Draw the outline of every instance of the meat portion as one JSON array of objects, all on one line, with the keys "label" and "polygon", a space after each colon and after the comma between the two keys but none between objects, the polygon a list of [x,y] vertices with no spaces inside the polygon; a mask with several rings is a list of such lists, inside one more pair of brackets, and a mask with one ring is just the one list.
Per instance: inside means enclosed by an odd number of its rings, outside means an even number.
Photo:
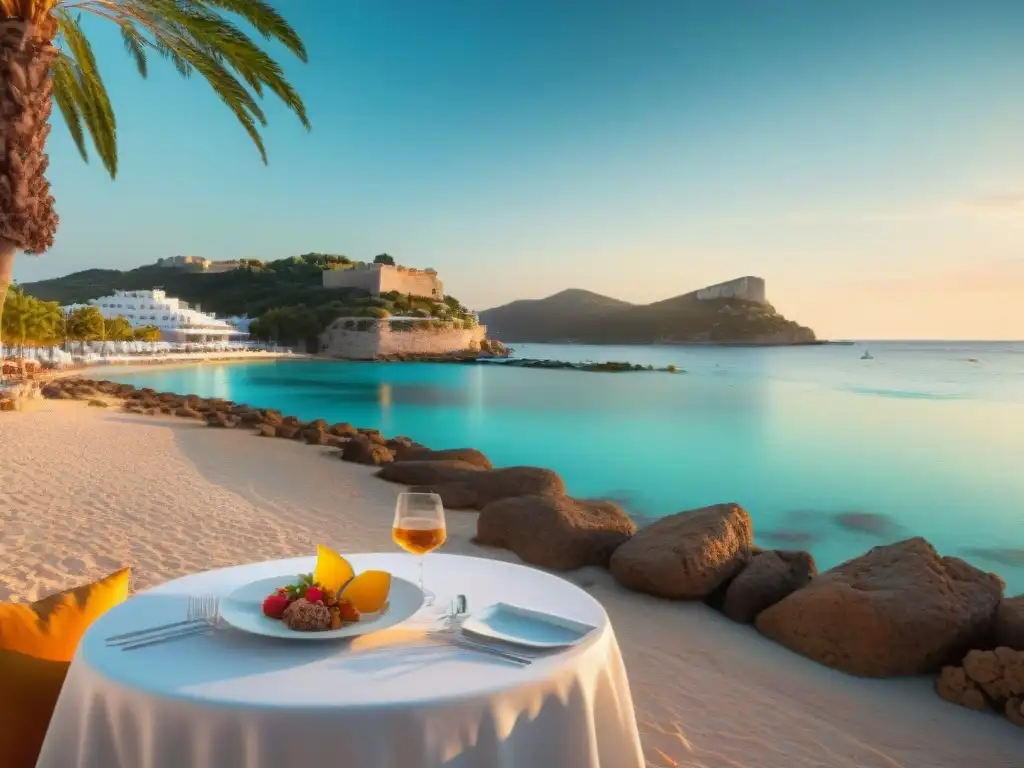
[{"label": "meat portion", "polygon": [[331,628],[331,612],[326,606],[318,602],[310,602],[304,598],[299,598],[289,605],[283,614],[282,619],[290,629],[297,631],[323,631]]}]

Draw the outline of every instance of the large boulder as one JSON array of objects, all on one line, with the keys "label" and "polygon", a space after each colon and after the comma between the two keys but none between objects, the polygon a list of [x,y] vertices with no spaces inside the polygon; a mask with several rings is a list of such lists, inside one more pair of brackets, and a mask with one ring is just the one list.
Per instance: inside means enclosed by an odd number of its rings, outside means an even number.
[{"label": "large boulder", "polygon": [[994,638],[997,646],[1004,646],[1019,651],[1024,651],[1024,594],[1015,597],[1002,599],[997,609],[994,624]]},{"label": "large boulder", "polygon": [[300,436],[300,427],[286,423],[280,423],[275,426],[275,431],[276,437],[284,439],[295,439]]},{"label": "large boulder", "polygon": [[482,469],[492,469],[492,464],[486,455],[477,449],[469,448],[462,448],[434,450],[424,447],[411,446],[403,452],[400,461],[460,461]]},{"label": "large boulder", "polygon": [[358,434],[358,430],[352,425],[346,422],[341,422],[330,426],[327,431],[334,436],[345,437],[354,436]]},{"label": "large boulder", "polygon": [[759,613],[778,602],[796,590],[806,586],[817,573],[816,565],[811,554],[805,551],[766,551],[754,556],[751,561],[729,585],[726,591],[722,611],[728,617],[740,623],[753,623]]},{"label": "large boulder", "polygon": [[557,570],[572,570],[589,565],[607,566],[613,552],[636,532],[636,525],[617,503],[604,501],[584,501],[565,496],[547,495],[529,495],[501,499],[484,506],[477,521],[477,543],[510,549],[527,563]]},{"label": "large boulder", "polygon": [[393,454],[386,447],[368,439],[353,438],[346,442],[341,451],[341,458],[345,461],[370,465],[380,465],[389,463],[393,461]]},{"label": "large boulder", "polygon": [[470,474],[481,470],[473,466],[459,461],[410,461],[394,463],[382,468],[376,475],[380,478],[387,481],[408,485],[431,485],[463,480]]},{"label": "large boulder", "polygon": [[308,445],[328,445],[330,436],[325,432],[315,428],[309,427],[303,433],[303,438]]},{"label": "large boulder", "polygon": [[1002,596],[1003,583],[997,576],[982,571],[957,558],[943,557],[922,537],[878,547],[823,574],[756,617],[758,631],[793,650],[823,664],[856,675],[883,677],[933,673],[957,659],[966,649],[985,642],[989,636],[995,611]]},{"label": "large boulder", "polygon": [[615,551],[610,563],[611,572],[618,582],[629,589],[671,599],[703,599],[740,572],[750,559],[753,542],[752,522],[748,513],[737,504],[719,504],[712,506],[686,511],[661,519],[642,529]]},{"label": "large boulder", "polygon": [[446,507],[458,509],[481,509],[491,502],[510,497],[530,495],[565,495],[564,482],[558,474],[548,469],[533,467],[513,467],[498,469],[483,469],[462,461],[446,460],[442,461],[417,461],[397,462],[381,470],[377,475],[383,479],[412,486],[415,491],[437,493]]},{"label": "large boulder", "polygon": [[238,422],[226,412],[218,410],[211,410],[204,415],[204,419],[208,427],[221,428],[235,428]]},{"label": "large boulder", "polygon": [[[177,416],[183,418],[202,419],[203,415],[199,412],[193,409],[186,407],[178,407],[173,413]],[[170,406],[164,406],[169,409],[170,409]],[[150,405],[145,407],[151,407]]]}]

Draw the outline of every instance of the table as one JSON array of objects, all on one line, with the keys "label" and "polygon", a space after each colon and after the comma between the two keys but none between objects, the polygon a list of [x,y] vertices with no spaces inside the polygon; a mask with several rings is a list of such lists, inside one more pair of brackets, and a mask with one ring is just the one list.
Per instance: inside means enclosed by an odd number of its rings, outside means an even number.
[{"label": "table", "polygon": [[[643,762],[627,677],[613,630],[603,607],[581,588],[551,574],[506,562],[435,554],[426,559],[426,583],[443,606],[456,593],[466,594],[471,612],[500,601],[560,614],[598,627],[581,644],[521,668],[454,647],[437,650],[409,650],[408,635],[437,620],[438,607],[423,609],[408,623],[352,641],[299,642],[254,636],[230,629],[127,652],[104,645],[108,636],[169,621],[184,615],[188,595],[211,593],[222,596],[257,578],[312,572],[316,558],[299,558],[240,566],[188,576],[140,593],[101,617],[86,634],[74,657],[44,743],[38,768],[448,768],[642,768]],[[351,555],[356,572],[376,567],[415,582],[415,558],[401,554]],[[404,641],[405,651],[362,652],[370,645]]]}]

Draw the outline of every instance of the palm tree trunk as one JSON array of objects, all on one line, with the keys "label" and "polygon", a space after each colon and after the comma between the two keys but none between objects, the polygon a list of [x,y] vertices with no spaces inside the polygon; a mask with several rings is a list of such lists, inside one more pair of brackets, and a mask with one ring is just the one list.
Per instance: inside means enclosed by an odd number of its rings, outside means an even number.
[{"label": "palm tree trunk", "polygon": [[52,108],[52,86],[51,67],[57,55],[53,42],[57,31],[56,22],[50,13],[35,24],[21,18],[0,17],[0,284],[9,283],[14,254],[19,250],[31,253],[42,253],[52,246],[58,221],[49,184],[44,175],[48,165],[45,147],[50,128],[48,121]]},{"label": "palm tree trunk", "polygon": [[[0,238],[0,321],[2,321],[4,303],[6,298],[7,291],[12,279],[14,259],[17,252],[17,245],[11,241],[6,239]],[[4,341],[0,332],[0,342]]]}]

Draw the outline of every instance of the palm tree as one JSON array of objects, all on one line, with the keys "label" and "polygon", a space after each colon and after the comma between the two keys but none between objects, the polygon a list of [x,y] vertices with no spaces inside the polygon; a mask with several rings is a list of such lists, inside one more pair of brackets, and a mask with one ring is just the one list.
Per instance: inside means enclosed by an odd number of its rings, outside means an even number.
[{"label": "palm tree", "polygon": [[58,303],[41,301],[25,293],[23,289],[13,285],[8,291],[7,308],[0,323],[0,337],[6,344],[16,346],[18,358],[23,359],[26,344],[38,347],[52,345],[58,336],[61,315]]},{"label": "palm tree", "polygon": [[239,120],[266,164],[267,156],[259,129],[267,123],[259,102],[266,88],[272,92],[309,128],[303,100],[285,78],[279,65],[225,14],[240,18],[266,39],[278,41],[304,62],[307,51],[297,33],[266,0],[0,0],[0,316],[18,250],[40,255],[51,247],[59,221],[45,174],[49,161],[45,150],[53,101],[57,104],[82,158],[88,160],[85,137],[87,133],[106,171],[115,179],[118,165],[115,115],[89,42],[80,25],[81,14],[90,14],[118,26],[126,49],[142,77],[148,74],[148,55],[153,52],[170,62],[183,77],[198,73]]},{"label": "palm tree", "polygon": [[105,332],[104,319],[98,308],[90,305],[77,308],[68,315],[66,332],[68,339],[81,342],[81,349],[84,355],[86,342],[100,340]]}]

